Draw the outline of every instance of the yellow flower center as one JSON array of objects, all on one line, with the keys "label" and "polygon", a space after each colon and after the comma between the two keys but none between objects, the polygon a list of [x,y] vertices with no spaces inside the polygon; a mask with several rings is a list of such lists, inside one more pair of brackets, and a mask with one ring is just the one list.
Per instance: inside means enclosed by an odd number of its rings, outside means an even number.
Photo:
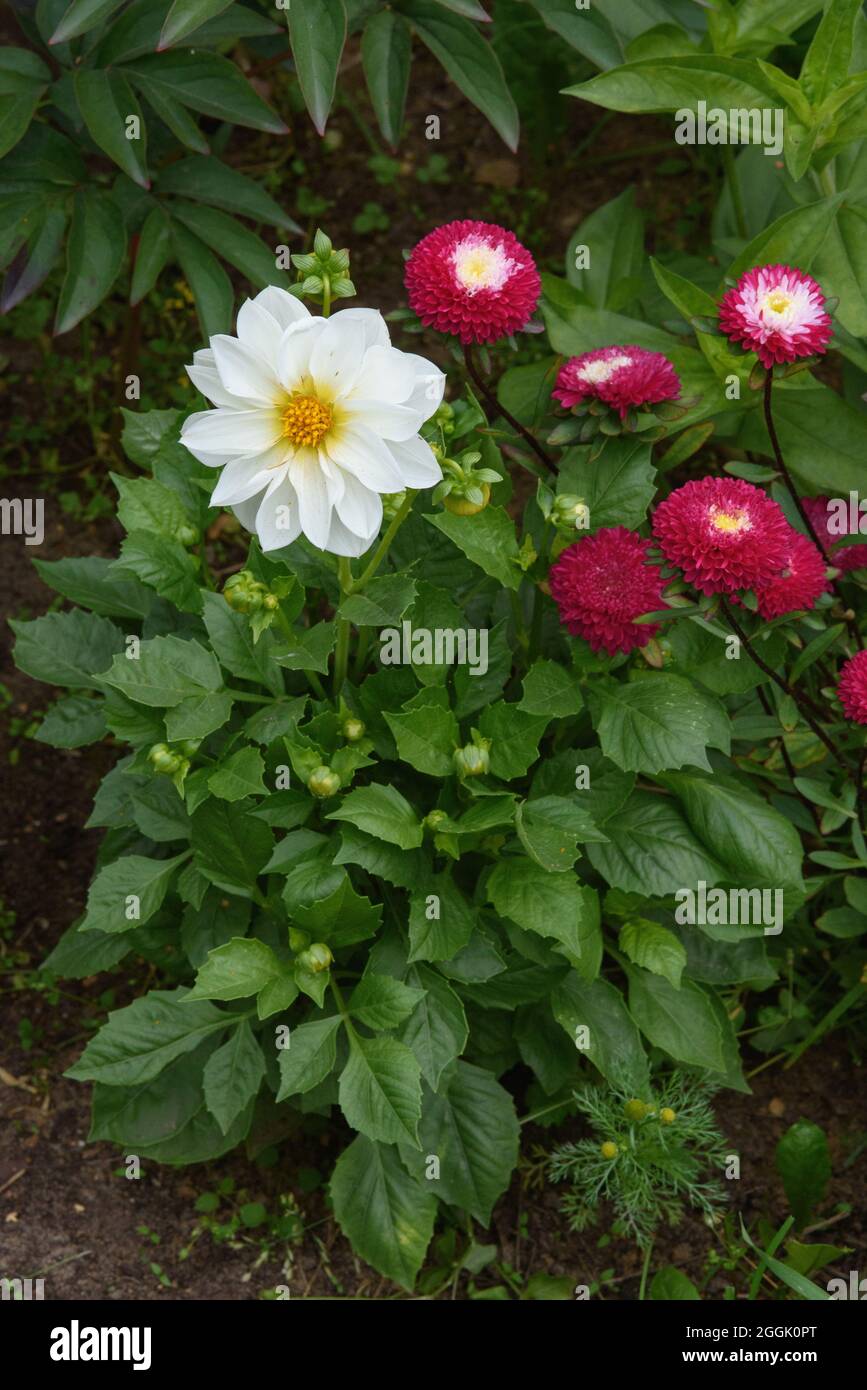
[{"label": "yellow flower center", "polygon": [[717,529],[726,533],[734,533],[749,526],[749,522],[745,512],[741,511],[735,512],[729,512],[721,510],[712,510],[711,517],[711,524]]},{"label": "yellow flower center", "polygon": [[767,306],[774,312],[780,314],[785,312],[790,306],[792,302],[791,296],[781,290],[777,290],[768,295],[766,302]]},{"label": "yellow flower center", "polygon": [[333,422],[332,407],[313,396],[295,396],[282,411],[283,435],[297,446],[316,447],[325,434],[330,430]]}]

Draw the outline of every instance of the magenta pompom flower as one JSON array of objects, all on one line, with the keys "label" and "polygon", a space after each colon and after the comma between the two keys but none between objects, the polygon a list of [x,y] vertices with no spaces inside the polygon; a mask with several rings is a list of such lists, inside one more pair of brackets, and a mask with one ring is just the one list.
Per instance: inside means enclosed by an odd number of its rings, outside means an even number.
[{"label": "magenta pompom flower", "polygon": [[647,560],[649,542],[622,526],[602,529],[565,549],[550,571],[550,589],[559,609],[561,621],[572,634],[584,638],[595,652],[604,650],[611,655],[645,646],[658,630],[658,624],[635,624],[635,617],[667,607],[661,598],[664,584],[659,568]]},{"label": "magenta pompom flower", "polygon": [[552,396],[569,409],[589,399],[597,399],[617,410],[623,420],[629,408],[649,406],[680,397],[681,383],[671,362],[662,354],[629,345],[603,348],[569,359],[560,370]]},{"label": "magenta pompom flower", "polygon": [[410,305],[424,325],[458,337],[464,344],[493,343],[525,327],[534,312],[541,293],[541,280],[533,258],[512,233],[494,224],[462,219],[437,228],[416,245],[406,265],[405,279]]},{"label": "magenta pompom flower", "polygon": [[845,663],[841,671],[837,692],[846,715],[850,719],[861,724],[867,724],[867,650],[861,650]]},{"label": "magenta pompom flower", "polygon": [[756,586],[759,615],[769,620],[797,610],[812,609],[820,595],[831,590],[826,575],[826,565],[822,554],[811,540],[792,529],[790,534],[788,551],[782,569],[766,583]]},{"label": "magenta pompom flower", "polygon": [[681,569],[688,581],[705,594],[732,593],[768,584],[785,566],[791,543],[791,528],[778,504],[756,487],[740,479],[709,476],[679,487],[657,507],[653,521],[654,534],[668,563]]},{"label": "magenta pompom flower", "polygon": [[769,265],[749,270],[724,297],[720,306],[719,327],[732,341],[742,344],[747,351],[755,352],[765,368],[825,352],[833,331],[831,319],[825,308],[825,299],[821,288],[814,279],[799,269],[783,265]]},{"label": "magenta pompom flower", "polygon": [[843,572],[847,573],[857,569],[867,568],[867,545],[860,544],[846,547],[838,551],[831,557],[833,564]]}]

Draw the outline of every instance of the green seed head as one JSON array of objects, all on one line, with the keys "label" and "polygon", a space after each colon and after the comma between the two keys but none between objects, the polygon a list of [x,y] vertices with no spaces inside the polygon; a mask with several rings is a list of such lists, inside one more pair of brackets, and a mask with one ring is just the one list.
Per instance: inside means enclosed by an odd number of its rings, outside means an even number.
[{"label": "green seed head", "polygon": [[608,1160],[612,1160],[617,1156],[618,1148],[616,1144],[611,1141],[605,1141],[600,1147],[600,1152],[603,1157]]}]

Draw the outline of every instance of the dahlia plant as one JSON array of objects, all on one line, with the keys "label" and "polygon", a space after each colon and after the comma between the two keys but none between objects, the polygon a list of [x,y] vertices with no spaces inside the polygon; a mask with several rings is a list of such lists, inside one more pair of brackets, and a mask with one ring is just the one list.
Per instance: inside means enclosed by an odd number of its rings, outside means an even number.
[{"label": "dahlia plant", "polygon": [[[804,408],[831,435],[842,403],[803,363],[829,346],[822,287],[799,270],[739,264],[715,297],[659,264],[654,308],[591,304],[575,283],[539,275],[529,251],[503,228],[466,220],[433,230],[408,257],[405,281],[431,360],[395,344],[380,311],[350,306],[349,255],[320,234],[291,292],[271,286],[241,307],[235,329],[194,352],[188,375],[204,399],[192,413],[127,414],[124,442],[139,476],[115,478],[125,536],[117,558],[38,562],[42,578],[75,607],[16,625],[20,668],[71,692],[50,709],[38,737],[63,749],[108,739],[121,755],[99,789],[89,825],[106,829],[86,909],[45,963],[52,976],[90,977],[133,955],[148,961],[158,985],[113,1012],[68,1073],[93,1085],[93,1138],[114,1142],[148,1163],[188,1164],[286,1141],[310,1114],[341,1117],[346,1140],[329,1183],[334,1215],[362,1258],[409,1289],[423,1263],[440,1204],[486,1226],[518,1160],[518,1112],[555,1113],[592,1076],[646,1108],[660,1089],[659,1060],[699,1073],[705,1085],[746,1090],[737,1039],[753,994],[772,987],[782,966],[843,938],[834,967],[849,989],[863,967],[863,776],[867,695],[860,578],[820,536],[819,499],[849,485],[844,458],[824,468],[821,494],[794,420]],[[705,890],[781,896],[781,922],[719,915],[686,921],[676,904]],[[538,344],[541,310],[549,342],[494,381],[516,341]]]}]

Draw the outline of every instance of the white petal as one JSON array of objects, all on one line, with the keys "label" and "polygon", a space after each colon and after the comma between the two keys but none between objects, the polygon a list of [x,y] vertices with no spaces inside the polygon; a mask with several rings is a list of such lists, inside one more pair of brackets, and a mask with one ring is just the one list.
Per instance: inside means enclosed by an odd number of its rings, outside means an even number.
[{"label": "white petal", "polygon": [[224,387],[234,395],[251,398],[262,403],[273,404],[278,399],[279,391],[275,368],[256,352],[236,338],[218,334],[211,339],[217,370]]},{"label": "white petal", "polygon": [[373,536],[378,532],[382,521],[383,510],[381,498],[378,493],[370,490],[350,475],[345,474],[345,488],[342,496],[335,504],[335,509],[341,521],[353,534],[364,537]]},{"label": "white petal", "polygon": [[283,334],[277,356],[277,376],[284,390],[290,393],[309,383],[309,369],[311,355],[315,344],[325,325],[325,321],[320,319],[309,319],[304,322],[292,325]]},{"label": "white petal", "polygon": [[329,553],[356,558],[368,551],[376,538],[377,531],[366,537],[358,537],[342,523],[336,512],[333,512],[326,548]]},{"label": "white petal", "polygon": [[246,530],[252,533],[256,531],[256,517],[264,494],[260,494],[255,497],[233,506],[231,510]]},{"label": "white petal", "polygon": [[328,399],[339,399],[352,389],[362,363],[365,349],[365,331],[363,325],[353,320],[344,323],[345,315],[339,314],[326,322],[326,327],[317,338],[310,360],[310,373],[316,388],[317,394]]},{"label": "white petal", "polygon": [[381,313],[377,310],[358,307],[341,309],[338,316],[345,321],[353,321],[361,324],[365,332],[365,350],[375,345],[387,347],[391,345],[387,326]]},{"label": "white petal", "polygon": [[329,500],[333,507],[342,497],[346,487],[347,474],[330,460],[320,448],[318,452],[319,465],[326,480],[328,490]]},{"label": "white petal", "polygon": [[257,495],[287,472],[291,451],[282,440],[270,450],[252,456],[233,459],[224,469],[211,496],[210,502],[212,506],[225,506],[239,503]]},{"label": "white petal", "polygon": [[181,441],[198,458],[199,452],[248,455],[261,452],[275,444],[282,435],[282,418],[274,408],[239,411],[220,408],[212,411],[201,412],[189,417],[182,426]]},{"label": "white petal", "polygon": [[213,351],[209,348],[195,351],[192,365],[185,368],[189,377],[198,390],[215,404],[237,409],[253,408],[255,403],[242,397],[236,397],[223,386],[217,371]]},{"label": "white petal", "polygon": [[384,439],[402,441],[409,439],[418,433],[420,427],[426,417],[407,405],[399,405],[373,399],[361,399],[354,396],[340,402],[340,412],[349,426],[364,425]]},{"label": "white petal", "polygon": [[276,363],[277,353],[284,328],[264,306],[254,300],[246,300],[238,312],[236,330],[237,336],[242,343],[267,362]]},{"label": "white petal", "polygon": [[441,467],[429,446],[419,435],[413,439],[399,443],[392,443],[388,446],[400,472],[403,486],[416,489],[432,487],[442,480]]},{"label": "white petal", "polygon": [[309,311],[299,298],[276,286],[268,286],[257,295],[252,302],[269,313],[277,322],[284,331],[292,323],[311,318]]},{"label": "white petal", "polygon": [[320,549],[325,549],[331,520],[332,506],[329,498],[327,481],[319,465],[317,453],[311,449],[299,449],[292,461],[289,471],[290,482],[297,493],[300,511],[301,528],[309,540]]},{"label": "white petal", "polygon": [[350,474],[370,490],[389,493],[401,490],[405,485],[395,460],[386,444],[363,425],[341,426],[327,435],[320,446],[326,451],[329,458],[341,469]]},{"label": "white petal", "polygon": [[421,423],[430,418],[442,402],[447,377],[437,366],[426,359],[414,354],[405,354],[414,366],[416,377],[416,382],[412,393],[404,403],[419,412]]},{"label": "white petal", "polygon": [[281,548],[295,541],[302,530],[297,496],[288,478],[284,477],[271,485],[264,494],[255,515],[255,529],[263,549],[267,551]]},{"label": "white petal", "polygon": [[373,345],[366,353],[360,370],[350,393],[351,397],[374,399],[397,403],[405,402],[415,388],[417,374],[408,355],[396,349]]}]

